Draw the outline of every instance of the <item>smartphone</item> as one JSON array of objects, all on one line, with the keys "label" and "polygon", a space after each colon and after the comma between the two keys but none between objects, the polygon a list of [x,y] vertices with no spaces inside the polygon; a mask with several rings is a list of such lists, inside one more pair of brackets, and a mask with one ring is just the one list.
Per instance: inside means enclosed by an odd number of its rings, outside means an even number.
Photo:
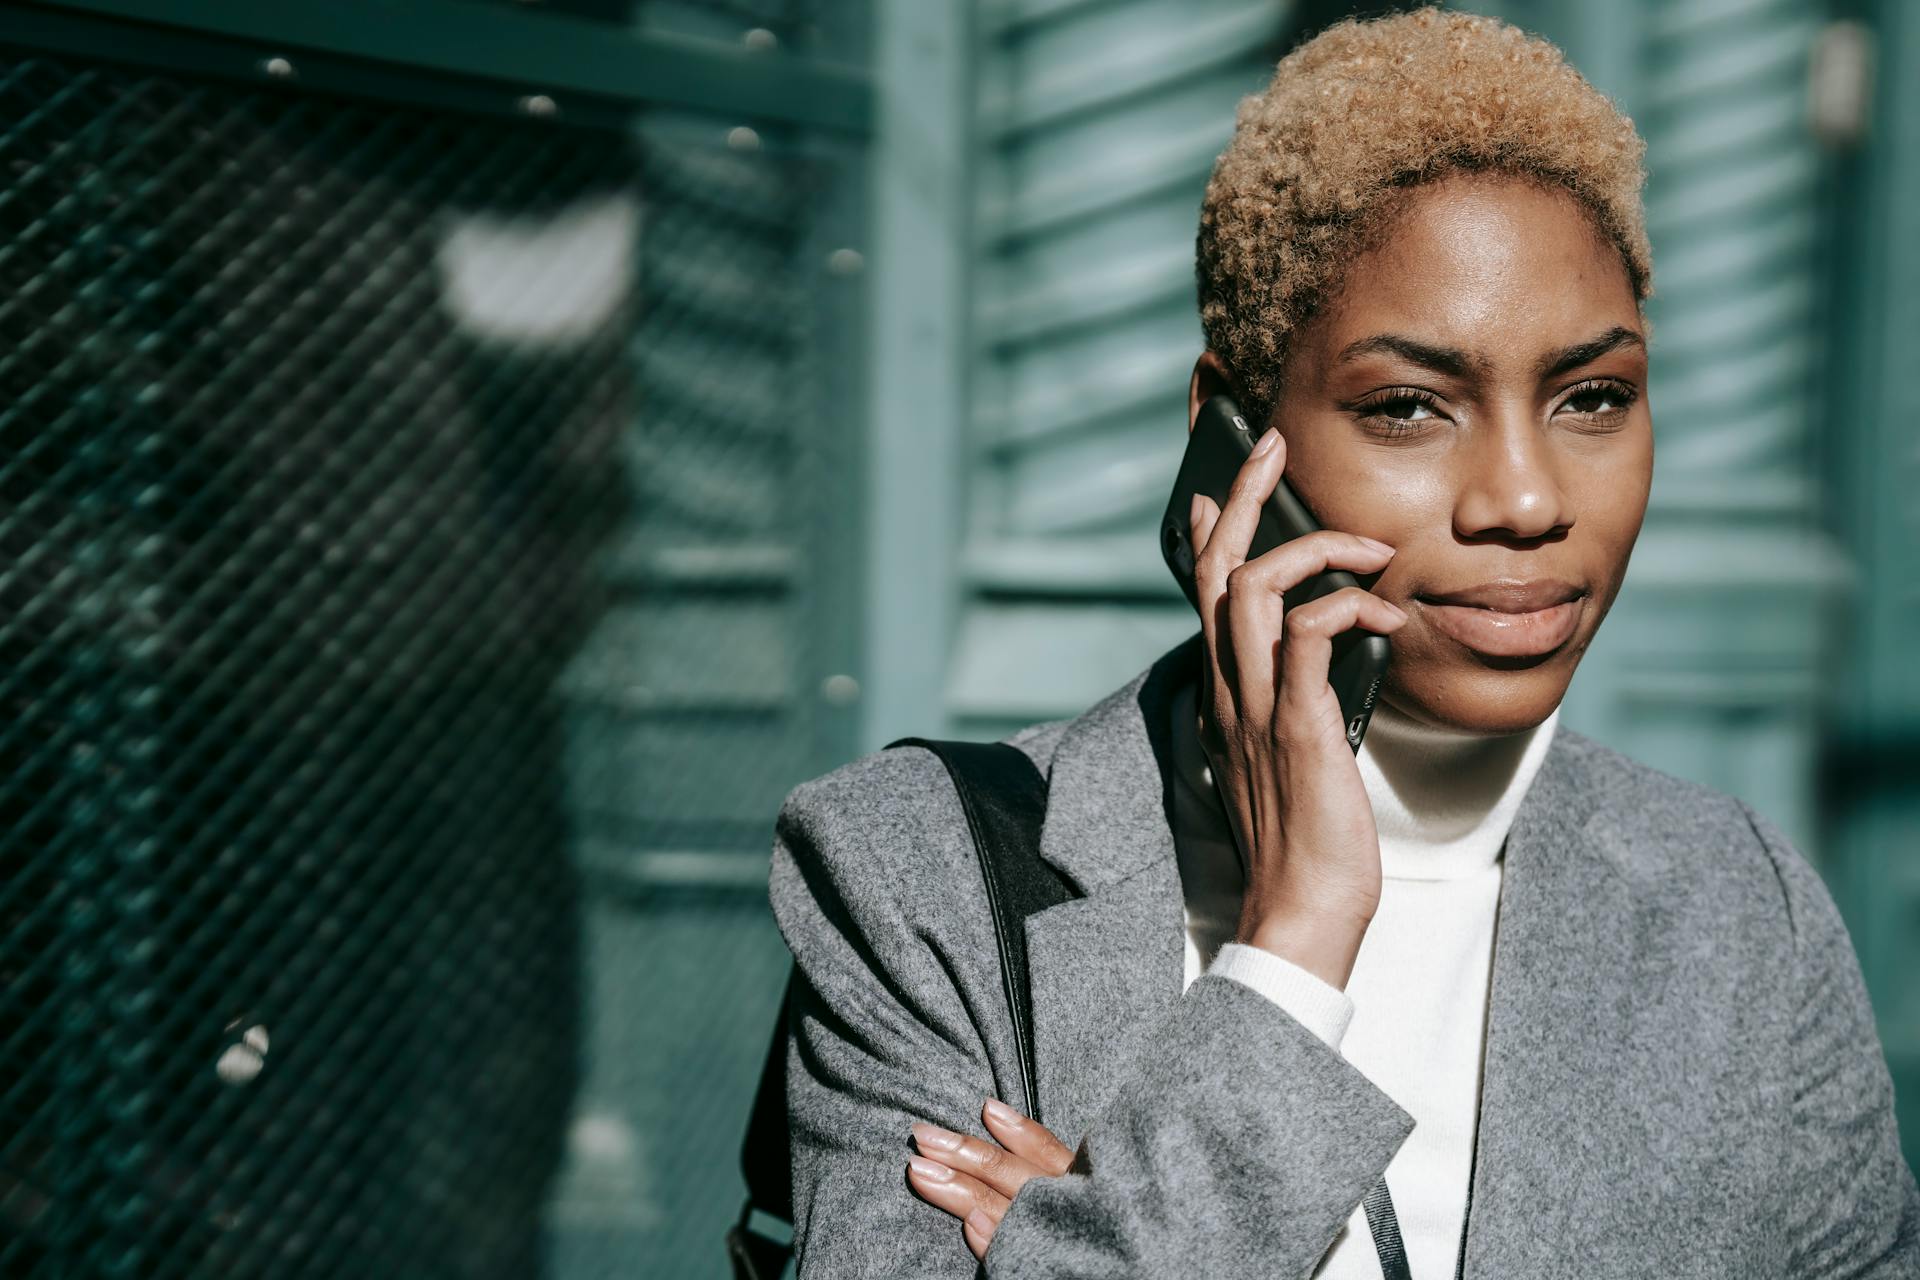
[{"label": "smartphone", "polygon": [[[1201,405],[1162,522],[1160,541],[1165,561],[1198,614],[1199,606],[1189,520],[1194,494],[1208,494],[1223,509],[1232,483],[1257,442],[1257,436],[1231,397],[1216,394]],[[1354,627],[1334,638],[1328,679],[1341,707],[1349,747],[1357,754],[1376,703],[1381,683],[1392,654],[1388,637]],[[1265,505],[1246,557],[1250,561],[1288,540],[1322,527],[1282,476]],[[1371,586],[1379,574],[1360,576],[1337,568],[1313,575],[1285,594],[1285,607],[1292,608],[1348,586]]]}]

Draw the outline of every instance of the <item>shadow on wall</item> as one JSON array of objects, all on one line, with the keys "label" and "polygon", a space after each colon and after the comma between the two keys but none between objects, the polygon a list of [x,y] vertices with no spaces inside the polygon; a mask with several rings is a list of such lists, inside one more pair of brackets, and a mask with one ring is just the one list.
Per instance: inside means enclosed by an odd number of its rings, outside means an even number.
[{"label": "shadow on wall", "polygon": [[[632,229],[616,194],[634,183],[625,140],[220,88],[66,63],[0,62],[13,128],[0,144],[13,178],[5,212],[9,399],[0,513],[10,572],[0,590],[0,648],[9,671],[0,820],[0,1144],[4,1146],[4,1270],[290,1276],[351,1270],[516,1276],[540,1270],[540,1227],[580,1071],[580,892],[571,862],[558,679],[603,607],[590,560],[625,512],[617,433],[632,414],[627,302],[615,261],[564,297],[515,246],[542,227],[578,251]],[[512,324],[493,324],[502,285],[513,286]]]}]

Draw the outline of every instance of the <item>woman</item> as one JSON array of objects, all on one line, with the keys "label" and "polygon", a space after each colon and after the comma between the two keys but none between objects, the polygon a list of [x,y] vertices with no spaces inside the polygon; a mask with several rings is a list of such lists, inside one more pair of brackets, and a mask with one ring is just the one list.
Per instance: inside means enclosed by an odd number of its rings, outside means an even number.
[{"label": "woman", "polygon": [[[1363,1198],[1385,1176],[1414,1276],[1490,1275],[1920,1275],[1920,1194],[1899,1152],[1890,1083],[1848,936],[1819,877],[1776,829],[1736,799],[1643,766],[1556,724],[1566,685],[1620,587],[1645,509],[1654,452],[1646,386],[1650,258],[1640,204],[1642,146],[1630,123],[1544,44],[1494,20],[1426,11],[1332,28],[1285,58],[1266,92],[1248,99],[1204,198],[1198,256],[1206,350],[1194,368],[1188,407],[1226,389],[1267,429],[1224,506],[1195,503],[1202,629],[1084,714],[1012,735],[1051,779],[1041,854],[1082,892],[1027,924],[1043,1128],[992,1097],[1016,1071],[993,932],[963,813],[937,759],[920,750],[879,751],[794,790],[776,829],[771,902],[799,968],[789,1067],[795,1211],[801,1275],[1381,1275]],[[1352,755],[1326,675],[1330,638],[1355,626],[1393,636],[1394,660],[1363,750]],[[1257,511],[1283,472],[1327,529],[1246,560]],[[1287,611],[1281,593],[1329,564],[1377,580]]]}]

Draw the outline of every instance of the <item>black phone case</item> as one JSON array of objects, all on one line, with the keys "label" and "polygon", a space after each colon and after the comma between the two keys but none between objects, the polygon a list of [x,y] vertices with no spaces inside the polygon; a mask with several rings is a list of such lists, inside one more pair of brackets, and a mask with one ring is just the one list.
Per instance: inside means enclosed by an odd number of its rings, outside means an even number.
[{"label": "black phone case", "polygon": [[[1201,405],[1160,529],[1163,557],[1197,614],[1200,607],[1194,577],[1195,555],[1190,536],[1189,517],[1193,495],[1204,492],[1223,508],[1232,483],[1258,439],[1231,398],[1216,394]],[[1349,745],[1357,754],[1376,703],[1381,681],[1392,656],[1388,637],[1355,628],[1334,638],[1328,679],[1341,707]],[[1246,559],[1253,559],[1284,542],[1322,527],[1282,477],[1264,507]],[[1292,608],[1348,586],[1369,586],[1379,575],[1369,575],[1366,582],[1345,570],[1330,570],[1311,576],[1285,595],[1285,607]]]}]

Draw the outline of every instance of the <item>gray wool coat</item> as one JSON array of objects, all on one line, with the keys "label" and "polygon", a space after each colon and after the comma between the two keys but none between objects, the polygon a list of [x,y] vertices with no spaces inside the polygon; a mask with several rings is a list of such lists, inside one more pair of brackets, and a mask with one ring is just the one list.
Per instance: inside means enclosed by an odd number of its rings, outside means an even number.
[{"label": "gray wool coat", "polygon": [[[1041,853],[1085,895],[1039,912],[1027,924],[1042,1119],[1079,1154],[1066,1176],[1031,1180],[1012,1201],[983,1264],[975,1263],[956,1219],[918,1199],[904,1178],[914,1120],[986,1137],[979,1108],[1019,1078],[992,925],[965,819],[941,762],[918,747],[876,751],[792,790],[777,818],[770,881],[771,906],[801,975],[789,1028],[788,1082],[799,1275],[806,1277],[1306,1277],[1415,1124],[1403,1108],[1281,1008],[1234,980],[1206,974],[1184,989],[1183,902],[1169,819],[1168,693],[1199,670],[1199,632],[1078,717],[1032,725],[1008,738],[1051,776]],[[1774,826],[1738,800],[1640,764],[1562,726],[1517,814],[1506,842],[1465,1267],[1470,1277],[1920,1276],[1920,1194],[1899,1150],[1890,1079],[1849,937],[1819,876]]]}]

